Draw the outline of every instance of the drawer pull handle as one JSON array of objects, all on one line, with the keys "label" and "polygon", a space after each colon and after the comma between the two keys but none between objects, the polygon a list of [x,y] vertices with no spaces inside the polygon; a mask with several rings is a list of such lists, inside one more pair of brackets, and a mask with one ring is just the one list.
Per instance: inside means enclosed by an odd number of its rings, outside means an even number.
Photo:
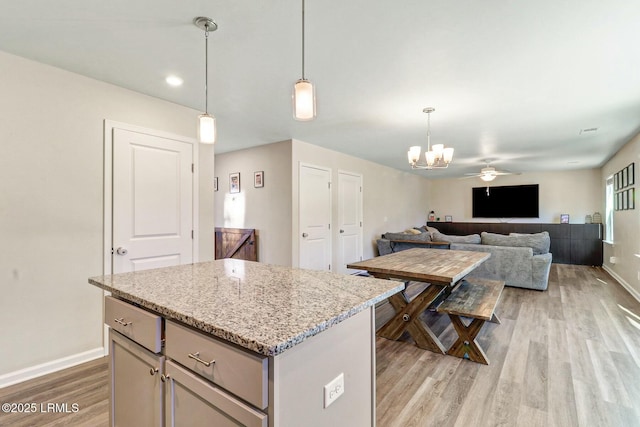
[{"label": "drawer pull handle", "polygon": [[159,372],[159,369],[157,368],[150,368],[150,375],[153,376],[158,372]]},{"label": "drawer pull handle", "polygon": [[124,326],[127,326],[132,324],[134,322],[126,322],[123,318],[117,319],[118,318],[114,319],[115,322]]},{"label": "drawer pull handle", "polygon": [[209,367],[216,362],[214,361],[216,360],[212,360],[209,362],[203,360],[199,357],[201,353],[197,352],[193,354],[191,353],[188,354],[188,357],[197,361],[203,364],[207,367]]},{"label": "drawer pull handle", "polygon": [[160,378],[163,383],[167,381],[171,378],[170,375],[166,374],[168,375],[162,374]]}]

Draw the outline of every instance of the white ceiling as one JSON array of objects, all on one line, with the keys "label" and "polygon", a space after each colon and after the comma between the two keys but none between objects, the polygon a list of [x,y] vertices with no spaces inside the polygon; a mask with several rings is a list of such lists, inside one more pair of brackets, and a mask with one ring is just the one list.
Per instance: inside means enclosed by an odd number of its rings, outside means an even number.
[{"label": "white ceiling", "polygon": [[[537,1],[475,0],[306,0],[306,77],[316,84],[318,116],[314,122],[295,122],[291,115],[291,86],[301,75],[301,0],[186,0],[22,0],[0,2],[0,49],[15,54],[200,110],[204,109],[204,33],[191,23],[195,16],[210,16],[220,27],[210,37],[209,111],[217,117],[219,129],[218,153],[294,138],[407,171],[406,151],[410,145],[426,145],[426,106],[437,109],[431,116],[432,142],[455,147],[454,161],[449,169],[417,173],[435,177],[461,176],[466,172],[478,172],[488,158],[496,168],[521,172],[599,167],[640,130],[640,2],[629,0],[541,0]],[[169,74],[179,75],[185,82],[181,88],[170,88],[163,79]],[[595,127],[599,131],[580,135],[580,129]]]}]

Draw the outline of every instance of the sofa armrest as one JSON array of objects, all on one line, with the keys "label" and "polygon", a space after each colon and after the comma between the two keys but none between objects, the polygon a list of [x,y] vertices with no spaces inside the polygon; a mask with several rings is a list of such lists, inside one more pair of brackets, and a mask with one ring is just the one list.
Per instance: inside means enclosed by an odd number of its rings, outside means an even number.
[{"label": "sofa armrest", "polygon": [[542,254],[533,256],[532,261],[532,286],[536,289],[542,290],[546,290],[548,286],[548,282],[551,264],[552,264],[552,253]]},{"label": "sofa armrest", "polygon": [[393,251],[391,244],[391,240],[381,238],[377,240],[378,253],[380,256],[392,253]]}]

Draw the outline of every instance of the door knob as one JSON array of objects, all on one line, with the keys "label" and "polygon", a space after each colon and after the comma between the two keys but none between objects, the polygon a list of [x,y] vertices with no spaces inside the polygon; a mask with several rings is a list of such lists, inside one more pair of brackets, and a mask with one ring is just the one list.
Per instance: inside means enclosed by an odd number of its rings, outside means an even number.
[{"label": "door knob", "polygon": [[118,247],[116,250],[116,254],[121,255],[125,255],[129,252],[128,251],[126,248],[122,247]]},{"label": "door knob", "polygon": [[342,229],[339,230],[340,233],[344,233],[344,230]]},{"label": "door knob", "polygon": [[308,237],[308,234],[306,233],[302,233],[302,237],[304,238]]}]

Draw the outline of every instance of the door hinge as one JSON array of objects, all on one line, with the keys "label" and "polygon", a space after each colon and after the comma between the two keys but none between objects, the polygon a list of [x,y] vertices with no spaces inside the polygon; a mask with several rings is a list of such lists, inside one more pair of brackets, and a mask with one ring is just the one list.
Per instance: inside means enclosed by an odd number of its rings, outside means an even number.
[{"label": "door hinge", "polygon": [[331,186],[331,182],[328,182],[328,187],[330,190]]},{"label": "door hinge", "polygon": [[191,168],[192,173],[196,172],[195,171],[195,167],[194,163],[192,163]]},{"label": "door hinge", "polygon": [[111,253],[113,256],[114,252],[114,248],[111,248]]},{"label": "door hinge", "polygon": [[328,268],[329,266],[329,270],[331,270],[331,264],[329,264]]},{"label": "door hinge", "polygon": [[331,229],[331,225],[329,223],[328,225],[328,229]]},{"label": "door hinge", "polygon": [[191,230],[191,238],[194,239],[194,230]]},{"label": "door hinge", "polygon": [[360,221],[360,227],[362,227],[362,221]]}]

